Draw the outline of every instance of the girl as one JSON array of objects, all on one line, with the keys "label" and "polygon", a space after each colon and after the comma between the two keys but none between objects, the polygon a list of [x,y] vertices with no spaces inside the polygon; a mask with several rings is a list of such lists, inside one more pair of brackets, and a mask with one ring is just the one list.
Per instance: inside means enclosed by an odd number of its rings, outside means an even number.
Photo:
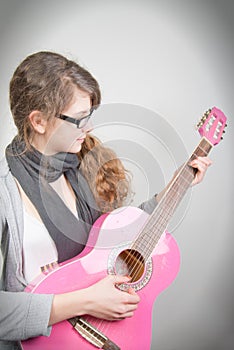
[{"label": "girl", "polygon": [[[49,335],[53,324],[78,315],[89,314],[98,318],[109,320],[115,320],[132,317],[140,300],[137,294],[130,288],[126,293],[115,288],[115,284],[130,281],[126,276],[109,276],[88,288],[58,295],[31,294],[23,292],[26,285],[37,276],[45,265],[64,261],[79,254],[85,246],[90,228],[97,218],[103,213],[123,205],[129,191],[129,179],[123,166],[112,150],[106,148],[94,137],[89,133],[92,129],[91,118],[101,101],[99,85],[89,72],[75,63],[58,54],[50,52],[38,52],[26,58],[17,68],[10,82],[10,106],[18,133],[6,150],[6,157],[1,161],[0,172],[0,238],[1,246],[0,337],[0,349],[19,349],[19,341],[25,339],[41,335]],[[191,164],[197,171],[193,185],[202,180],[207,168],[211,163],[209,158],[196,158]],[[165,190],[139,206],[150,214],[163,194]]]}]

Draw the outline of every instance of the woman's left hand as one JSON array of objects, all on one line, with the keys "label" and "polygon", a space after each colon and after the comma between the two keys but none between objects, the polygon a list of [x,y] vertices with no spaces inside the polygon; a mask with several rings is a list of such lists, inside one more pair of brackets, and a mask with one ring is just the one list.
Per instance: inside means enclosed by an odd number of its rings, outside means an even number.
[{"label": "woman's left hand", "polygon": [[212,162],[208,157],[197,157],[197,158],[190,162],[189,165],[198,170],[197,171],[195,177],[192,183],[192,186],[197,184],[201,182],[203,179],[209,166],[213,163]]},{"label": "woman's left hand", "polygon": [[[190,162],[189,165],[190,165],[194,168],[197,169],[194,179],[191,184],[191,186],[193,186],[201,182],[203,179],[208,168],[212,163],[212,161],[207,157],[197,157],[197,158]],[[166,192],[170,186],[170,185],[178,174],[183,166],[183,164],[174,174],[173,178],[172,179],[166,187],[166,188],[156,195],[156,199],[158,203],[159,202]]]}]

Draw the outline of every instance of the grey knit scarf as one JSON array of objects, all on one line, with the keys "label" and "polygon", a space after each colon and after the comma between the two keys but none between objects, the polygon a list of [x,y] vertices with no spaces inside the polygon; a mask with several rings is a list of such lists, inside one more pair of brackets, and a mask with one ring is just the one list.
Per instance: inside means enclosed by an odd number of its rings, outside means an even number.
[{"label": "grey knit scarf", "polygon": [[[6,150],[6,156],[9,167],[13,176],[17,179],[24,191],[36,208],[43,222],[56,245],[58,253],[58,261],[61,262],[73,257],[80,253],[83,249],[87,241],[89,232],[92,225],[101,213],[98,210],[93,195],[87,182],[79,170],[79,161],[76,154],[66,153],[58,153],[52,156],[46,156],[42,154],[34,148],[30,151],[25,151],[25,142],[19,141],[16,136]],[[60,197],[49,183],[56,181],[63,173],[71,185],[76,197],[76,204],[78,220],[68,208]]]}]

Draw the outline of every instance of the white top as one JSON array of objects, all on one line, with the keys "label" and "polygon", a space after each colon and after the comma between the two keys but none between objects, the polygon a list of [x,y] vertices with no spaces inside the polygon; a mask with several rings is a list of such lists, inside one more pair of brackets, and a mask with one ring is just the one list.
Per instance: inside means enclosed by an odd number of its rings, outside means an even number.
[{"label": "white top", "polygon": [[43,223],[33,216],[29,214],[23,204],[24,210],[24,227],[23,250],[23,271],[25,278],[28,283],[34,279],[45,269],[46,265],[57,262],[58,258],[57,250],[55,244],[48,231]]}]

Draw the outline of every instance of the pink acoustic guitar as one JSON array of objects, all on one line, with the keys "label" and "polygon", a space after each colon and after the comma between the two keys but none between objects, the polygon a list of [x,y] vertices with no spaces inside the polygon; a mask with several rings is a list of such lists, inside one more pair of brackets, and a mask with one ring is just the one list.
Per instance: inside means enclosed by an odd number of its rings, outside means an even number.
[{"label": "pink acoustic guitar", "polygon": [[[183,166],[171,184],[164,196],[150,216],[138,208],[132,207],[123,207],[100,217],[93,226],[86,248],[80,255],[45,272],[27,288],[27,292],[38,293],[62,293],[87,287],[103,278],[108,274],[126,274],[132,277],[130,285],[137,291],[141,300],[133,317],[118,321],[105,321],[86,315],[61,322],[53,326],[50,337],[41,336],[21,342],[24,350],[93,350],[98,347],[107,350],[150,350],[151,336],[151,323],[153,303],[158,294],[170,284],[175,278],[179,269],[180,259],[178,247],[174,239],[165,229],[176,208],[193,180],[195,171],[188,165],[190,161],[198,156],[206,156],[214,145],[218,144],[224,131],[226,123],[226,117],[220,110],[215,107],[205,113],[198,126],[202,139],[190,158]],[[118,287],[123,290],[128,286],[123,284]]]}]

